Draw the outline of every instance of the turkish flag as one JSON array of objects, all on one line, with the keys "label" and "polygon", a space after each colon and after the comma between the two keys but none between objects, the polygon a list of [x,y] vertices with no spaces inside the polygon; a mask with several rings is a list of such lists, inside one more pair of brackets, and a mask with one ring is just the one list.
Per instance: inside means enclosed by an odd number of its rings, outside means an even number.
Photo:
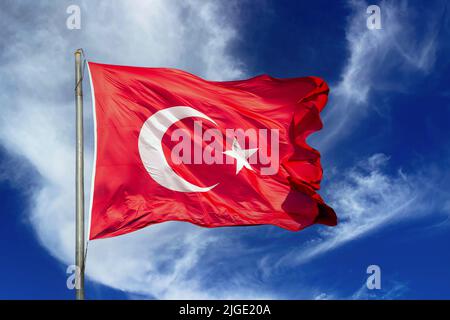
[{"label": "turkish flag", "polygon": [[96,149],[91,203],[90,239],[107,238],[131,232],[152,224],[173,220],[190,222],[205,227],[237,226],[269,224],[296,231],[316,223],[336,225],[337,219],[334,210],[326,205],[317,192],[322,176],[319,152],[308,145],[305,140],[312,133],[322,128],[320,114],[326,103],[329,89],[324,81],[316,77],[279,79],[264,75],[241,81],[216,82],[208,81],[181,70],[164,68],[147,68],[109,65],[88,62],[94,102]]}]

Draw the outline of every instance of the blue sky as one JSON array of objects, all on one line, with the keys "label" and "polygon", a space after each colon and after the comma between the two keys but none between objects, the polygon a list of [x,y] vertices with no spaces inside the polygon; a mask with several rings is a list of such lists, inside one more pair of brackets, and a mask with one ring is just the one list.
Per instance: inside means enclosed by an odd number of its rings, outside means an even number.
[{"label": "blue sky", "polygon": [[[49,1],[4,1],[0,15],[0,35],[4,42],[0,50],[0,97],[2,108],[0,116],[0,177],[1,217],[0,298],[37,299],[72,299],[75,293],[66,288],[66,267],[73,263],[74,231],[74,149],[73,50],[82,46],[90,60],[101,62],[128,65],[177,67],[213,80],[240,79],[266,73],[279,77],[316,75],[325,79],[331,87],[329,103],[323,115],[325,129],[310,138],[309,143],[321,151],[324,173],[321,194],[336,210],[341,223],[336,227],[315,226],[297,233],[269,226],[204,229],[184,223],[169,222],[116,238],[90,242],[87,264],[87,297],[92,299],[181,298],[361,299],[450,299],[450,172],[450,88],[450,18],[446,1],[385,1],[370,3],[359,1],[156,1]],[[85,84],[86,128],[86,190],[89,190],[93,145],[90,88]],[[382,290],[366,290],[366,268],[372,264],[381,266]],[[366,8],[371,3],[381,7],[382,30],[366,29]],[[66,9],[72,3],[81,7],[81,30],[68,30]]]}]

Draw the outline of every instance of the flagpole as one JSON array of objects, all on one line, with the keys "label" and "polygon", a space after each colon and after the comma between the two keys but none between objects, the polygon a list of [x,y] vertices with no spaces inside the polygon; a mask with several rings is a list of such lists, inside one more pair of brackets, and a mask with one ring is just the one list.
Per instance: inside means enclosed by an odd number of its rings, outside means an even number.
[{"label": "flagpole", "polygon": [[82,49],[77,49],[75,52],[75,66],[76,86],[75,90],[76,106],[76,248],[75,253],[76,257],[77,275],[75,284],[76,296],[76,300],[84,300],[85,295],[84,294],[84,156],[83,152],[84,147],[83,134],[83,101],[82,82],[83,78],[82,61]]}]

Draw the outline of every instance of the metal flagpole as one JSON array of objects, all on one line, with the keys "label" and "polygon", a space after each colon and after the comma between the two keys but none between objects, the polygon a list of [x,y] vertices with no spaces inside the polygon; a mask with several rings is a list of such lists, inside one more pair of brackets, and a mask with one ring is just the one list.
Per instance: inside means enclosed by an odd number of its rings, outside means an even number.
[{"label": "metal flagpole", "polygon": [[83,78],[82,61],[82,49],[77,49],[75,52],[75,65],[76,85],[75,89],[76,107],[76,251],[75,249],[76,255],[77,276],[75,281],[76,297],[77,300],[84,300],[84,234],[84,156],[83,152],[84,147],[83,142],[83,101],[82,82]]}]

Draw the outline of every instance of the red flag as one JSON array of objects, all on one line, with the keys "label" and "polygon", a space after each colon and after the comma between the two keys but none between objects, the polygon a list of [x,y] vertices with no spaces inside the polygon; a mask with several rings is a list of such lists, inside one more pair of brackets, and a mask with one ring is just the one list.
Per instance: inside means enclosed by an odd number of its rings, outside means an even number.
[{"label": "red flag", "polygon": [[323,80],[314,77],[279,79],[264,75],[241,81],[218,82],[208,81],[183,71],[174,69],[130,67],[99,64],[89,62],[96,120],[96,151],[91,212],[90,239],[111,237],[131,232],[152,224],[173,220],[190,222],[205,227],[234,226],[270,224],[295,231],[316,223],[336,225],[336,215],[315,191],[319,188],[322,175],[319,152],[305,144],[307,136],[323,127],[319,115],[327,102],[328,86]]}]

